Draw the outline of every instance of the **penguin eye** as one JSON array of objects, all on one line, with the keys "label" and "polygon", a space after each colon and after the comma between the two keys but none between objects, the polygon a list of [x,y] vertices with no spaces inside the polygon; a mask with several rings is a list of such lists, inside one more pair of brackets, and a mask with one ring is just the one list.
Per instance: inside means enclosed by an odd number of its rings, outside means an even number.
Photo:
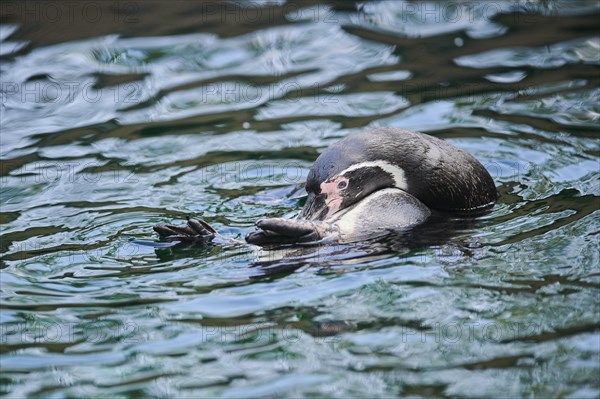
[{"label": "penguin eye", "polygon": [[344,190],[347,186],[348,184],[346,180],[343,180],[338,183],[337,188],[340,190]]}]

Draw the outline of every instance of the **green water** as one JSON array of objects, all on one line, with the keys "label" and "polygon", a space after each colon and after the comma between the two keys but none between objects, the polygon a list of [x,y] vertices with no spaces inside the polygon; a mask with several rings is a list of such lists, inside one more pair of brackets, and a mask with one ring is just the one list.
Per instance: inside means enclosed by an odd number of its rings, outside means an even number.
[{"label": "green water", "polygon": [[[1,239],[0,389],[6,397],[62,398],[101,397],[524,397],[597,398],[600,394],[600,276],[598,251],[600,75],[599,7],[597,1],[421,3],[396,1],[380,3],[204,2],[100,2],[86,8],[81,3],[4,2],[0,19],[1,125]],[[247,246],[161,249],[135,243],[155,240],[153,224],[182,221],[186,215],[201,216],[228,237],[242,238],[260,217],[296,216],[305,201],[301,187],[311,164],[325,147],[360,128],[382,125],[421,130],[470,151],[494,176],[501,197],[492,212],[473,221],[451,221],[376,242],[270,252]]]}]

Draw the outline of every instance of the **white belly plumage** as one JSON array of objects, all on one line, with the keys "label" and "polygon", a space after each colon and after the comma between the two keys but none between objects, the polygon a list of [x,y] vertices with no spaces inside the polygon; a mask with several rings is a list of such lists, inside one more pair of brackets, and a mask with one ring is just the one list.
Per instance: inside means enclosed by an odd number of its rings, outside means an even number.
[{"label": "white belly plumage", "polygon": [[337,227],[341,241],[352,241],[378,235],[386,231],[404,229],[422,223],[432,214],[429,208],[416,198],[404,191],[396,188],[387,188],[375,192],[354,205],[335,214],[326,222]]}]

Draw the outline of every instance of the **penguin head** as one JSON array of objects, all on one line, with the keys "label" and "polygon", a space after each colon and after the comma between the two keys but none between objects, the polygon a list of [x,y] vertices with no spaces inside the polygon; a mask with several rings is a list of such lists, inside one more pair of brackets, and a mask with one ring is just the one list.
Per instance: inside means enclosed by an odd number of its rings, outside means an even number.
[{"label": "penguin head", "polygon": [[[355,163],[338,172],[333,172],[323,180],[318,179],[318,173],[309,173],[306,187],[308,194],[308,198],[302,213],[302,217],[309,220],[326,220],[339,211],[347,208],[359,202],[364,198],[381,189],[394,187],[402,189],[406,188],[402,170],[383,160],[375,160]],[[330,168],[332,172],[336,168]]]}]

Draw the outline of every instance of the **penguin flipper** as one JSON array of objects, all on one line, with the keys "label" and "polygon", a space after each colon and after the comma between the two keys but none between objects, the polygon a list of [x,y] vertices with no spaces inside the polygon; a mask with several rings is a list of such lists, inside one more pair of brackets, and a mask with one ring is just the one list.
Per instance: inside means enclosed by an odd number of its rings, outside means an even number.
[{"label": "penguin flipper", "polygon": [[168,241],[178,241],[190,245],[206,246],[212,241],[217,233],[216,230],[203,220],[187,217],[187,226],[176,226],[168,224],[153,226],[153,230],[162,238],[166,239]]},{"label": "penguin flipper", "polygon": [[256,224],[260,231],[249,233],[245,238],[248,243],[261,246],[302,243],[315,242],[320,240],[327,236],[330,231],[329,227],[322,223],[303,220],[298,220],[279,218],[259,219]]}]

